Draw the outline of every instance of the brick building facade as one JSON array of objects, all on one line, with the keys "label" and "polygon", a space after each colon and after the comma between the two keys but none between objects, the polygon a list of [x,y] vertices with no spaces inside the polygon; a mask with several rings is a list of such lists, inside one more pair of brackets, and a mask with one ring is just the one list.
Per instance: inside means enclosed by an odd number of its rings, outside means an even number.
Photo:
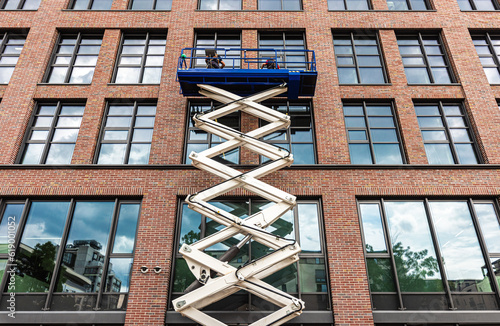
[{"label": "brick building facade", "polygon": [[[265,177],[265,181],[296,196],[300,202],[317,206],[315,249],[302,257],[321,267],[310,275],[305,263],[292,271],[292,292],[303,296],[309,308],[291,324],[330,325],[498,325],[500,320],[500,210],[500,132],[500,77],[496,77],[500,64],[499,4],[495,2],[490,10],[474,10],[479,4],[449,0],[428,0],[420,10],[391,10],[395,2],[372,0],[358,10],[341,10],[355,1],[297,0],[300,10],[265,10],[266,0],[236,0],[237,10],[203,10],[204,0],[166,1],[141,1],[154,7],[139,10],[139,0],[100,1],[111,8],[95,10],[99,1],[50,0],[30,1],[0,1],[0,70],[5,80],[0,83],[0,230],[10,216],[16,220],[15,249],[6,247],[0,254],[3,289],[10,285],[9,250],[16,250],[16,319],[8,317],[10,292],[3,292],[0,304],[0,323],[14,325],[178,325],[191,323],[173,311],[170,302],[181,274],[174,276],[181,226],[187,214],[182,203],[184,197],[221,181],[186,164],[190,108],[211,103],[202,99],[182,97],[175,77],[180,49],[195,46],[205,33],[216,39],[235,34],[241,48],[259,48],[269,36],[282,35],[286,46],[289,35],[301,35],[306,48],[315,51],[318,75],[315,97],[296,100],[278,99],[268,105],[307,106],[313,156],[306,164],[297,164]],[[229,324],[247,325],[264,307],[252,302],[214,312]],[[86,245],[96,250],[94,267],[81,274],[76,273],[77,248]],[[239,168],[247,170],[259,164],[259,156],[243,149],[237,153]],[[238,203],[258,202],[248,191],[235,191],[220,201]],[[243,114],[238,117],[240,131],[247,132],[260,126],[257,119]],[[129,126],[121,129],[113,110],[126,108]],[[142,46],[137,71],[125,55],[137,50],[132,47]],[[370,113],[382,108],[393,126],[385,129],[379,113]],[[153,59],[151,53],[163,58],[158,69],[144,61]],[[384,146],[392,136],[397,162]],[[405,242],[411,235],[428,239],[426,244]],[[39,250],[45,263],[28,267]],[[308,290],[307,277],[315,277],[314,290]],[[406,227],[396,216],[408,212]],[[49,232],[49,222],[59,225],[59,231]],[[301,235],[300,212],[296,212],[296,225]],[[130,137],[141,127],[145,137]],[[454,232],[452,226],[463,226],[464,233]],[[53,246],[51,257],[43,245]],[[139,80],[126,81],[137,72]],[[40,242],[46,232],[51,241]],[[96,223],[86,234],[84,226]],[[379,70],[381,80],[371,79]],[[118,132],[130,133],[123,140]],[[377,136],[381,130],[391,133]]]}]

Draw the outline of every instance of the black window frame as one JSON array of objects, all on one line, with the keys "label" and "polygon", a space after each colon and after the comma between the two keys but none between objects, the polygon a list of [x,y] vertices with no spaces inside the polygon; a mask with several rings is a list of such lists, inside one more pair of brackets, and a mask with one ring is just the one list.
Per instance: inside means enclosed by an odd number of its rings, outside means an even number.
[{"label": "black window frame", "polygon": [[302,11],[303,9],[303,1],[301,0],[295,0],[299,2],[300,8],[301,9],[283,9],[285,0],[280,0],[281,4],[281,9],[273,9],[275,10],[269,9],[261,9],[260,6],[261,1],[267,1],[265,0],[258,0],[257,2],[257,6],[258,10],[267,11]]},{"label": "black window frame", "polygon": [[101,10],[106,11],[111,10],[113,0],[112,0],[111,5],[109,9],[92,9],[92,7],[95,2],[99,2],[101,0],[88,0],[87,8],[85,9],[74,9],[74,6],[77,4],[75,3],[79,0],[71,0],[70,5],[69,3],[68,9],[73,10]]},{"label": "black window frame", "polygon": [[344,5],[344,8],[346,9],[331,9],[329,4],[330,2],[331,1],[327,1],[328,9],[330,11],[364,11],[373,10],[373,8],[370,0],[366,0],[367,5],[367,9],[348,9],[348,2],[349,4],[350,0],[342,0]]},{"label": "black window frame", "polygon": [[0,0],[0,9],[3,10],[31,10],[35,11],[39,9],[25,9],[23,8],[26,3],[27,0],[19,0],[19,2],[16,9],[5,9],[5,7],[7,4],[9,0]]},{"label": "black window frame", "polygon": [[[376,163],[376,157],[374,148],[374,144],[396,144],[396,142],[374,142],[371,133],[372,129],[394,129],[396,134],[398,147],[400,151],[402,163],[399,164],[407,164],[406,155],[400,128],[396,109],[393,101],[380,101],[367,100],[363,101],[342,101],[342,107],[349,106],[362,106],[363,110],[363,115],[365,127],[348,127],[345,122],[345,118],[350,116],[346,116],[344,111],[343,113],[345,126],[346,130],[346,138],[348,145],[353,144],[369,144],[372,165],[378,165],[382,163]],[[390,116],[394,123],[394,128],[386,127],[370,127],[369,117],[367,107],[371,105],[375,106],[380,105],[390,106],[392,115]],[[365,131],[366,133],[367,140],[350,140],[348,132],[351,131]],[[379,116],[371,116],[374,117],[390,117],[386,115],[381,115]],[[360,116],[352,116],[353,117],[362,117]],[[349,154],[350,159],[351,161],[351,154]]]},{"label": "black window frame", "polygon": [[129,10],[146,11],[146,10],[163,11],[170,11],[172,6],[172,0],[170,0],[170,8],[168,9],[156,9],[157,1],[159,0],[153,0],[152,7],[151,9],[132,9],[134,0],[130,0],[128,7]]},{"label": "black window frame", "polygon": [[[473,129],[470,119],[463,102],[449,101],[444,101],[422,102],[418,101],[414,102],[414,107],[430,105],[437,105],[443,126],[442,128],[434,127],[424,127],[423,129],[419,126],[420,131],[433,131],[437,130],[445,132],[447,140],[445,141],[426,141],[422,138],[424,144],[449,144],[454,164],[460,165],[459,155],[455,147],[455,143],[462,144],[471,144],[477,161],[475,164],[483,164],[484,161],[478,146],[477,138]],[[465,122],[465,127],[449,127],[446,117],[451,116],[459,117],[456,115],[446,115],[442,107],[447,105],[454,105],[459,106],[461,113],[459,116],[463,118]],[[470,138],[470,142],[455,142],[451,134],[451,129],[466,129]],[[417,115],[417,117],[436,117],[438,116]]]},{"label": "black window frame", "polygon": [[[339,85],[383,85],[390,84],[389,77],[387,73],[385,61],[381,45],[378,31],[357,31],[353,32],[347,31],[333,31],[333,39],[335,43],[335,36],[336,37],[350,37],[352,51],[352,55],[343,54],[339,54],[335,53],[335,59],[337,68],[348,67],[352,68],[353,66],[356,70],[356,75],[359,83],[340,83],[340,73],[339,76]],[[362,66],[362,68],[381,68],[384,80],[382,83],[362,83],[361,80],[360,66],[358,60],[358,56],[375,56],[370,54],[369,55],[363,54],[357,54],[356,49],[356,37],[366,37],[375,38],[376,44],[381,65],[379,66]],[[349,65],[343,65],[339,64],[339,57],[353,57],[353,64]]]},{"label": "black window frame", "polygon": [[[461,11],[495,11],[500,10],[500,4],[496,1],[498,0],[491,0],[492,4],[493,4],[494,8],[493,10],[489,10],[477,9],[477,7],[475,1],[476,0],[462,0],[468,2],[471,8],[472,9],[464,9],[460,8]],[[460,5],[460,1],[458,1],[459,7]]]},{"label": "black window frame", "polygon": [[[27,36],[27,34],[21,33],[17,33],[14,31],[0,31],[0,59],[4,57],[15,57],[19,58],[22,52],[22,49],[19,54],[14,54],[4,53],[5,49],[6,45],[7,46],[10,39],[19,39],[23,38],[25,43]],[[17,65],[17,61],[16,64],[12,65],[13,64],[1,64],[0,67],[13,67],[15,71],[15,68]],[[0,84],[1,85],[8,85],[8,83],[4,84]],[[24,50],[24,42],[22,46]],[[10,83],[10,80],[12,76],[8,79]]]},{"label": "black window frame", "polygon": [[238,11],[242,10],[242,0],[239,0],[240,8],[238,9],[220,9],[220,4],[221,0],[216,0],[217,2],[217,8],[215,9],[202,9],[202,2],[205,0],[198,0],[197,9],[197,10],[208,11]]},{"label": "black window frame", "polygon": [[[413,9],[412,6],[411,0],[403,0],[406,2],[408,9],[390,9],[389,6],[389,4],[388,7],[390,11],[424,11],[433,10],[433,9],[429,0],[422,0],[424,3],[426,7],[426,9]],[[389,2],[389,0],[385,0],[387,1],[387,5]]]},{"label": "black window frame", "polygon": [[[500,34],[495,34],[488,32],[482,33],[471,33],[472,40],[476,48],[476,52],[480,60],[483,58],[492,58],[494,65],[487,65],[482,63],[483,70],[486,68],[496,68],[499,75],[500,80],[500,61],[499,57],[500,55],[500,51],[496,50],[493,44],[492,37],[496,37],[499,42],[500,40]],[[477,51],[477,46],[482,46],[474,42],[482,40],[486,41],[488,48],[490,52],[489,54],[482,54]],[[500,84],[500,82],[494,83],[490,83],[490,85],[496,85]],[[485,74],[488,78],[488,76],[485,70]]]},{"label": "black window frame", "polygon": [[[418,32],[414,33],[398,32],[396,34],[397,39],[402,38],[414,37],[416,36],[420,50],[420,54],[402,54],[400,48],[401,47],[398,43],[398,46],[403,63],[403,68],[421,68],[425,67],[429,79],[429,83],[411,83],[407,81],[409,85],[449,85],[458,83],[457,77],[456,77],[451,64],[450,57],[446,50],[441,32]],[[437,67],[441,68],[444,66],[431,66],[428,56],[442,56],[445,64],[444,68],[446,68],[451,83],[440,84],[442,83],[436,83],[432,71],[432,67]],[[430,55],[426,52],[423,38],[427,38],[432,37],[436,39],[441,50],[442,54],[438,55]],[[423,58],[424,64],[408,65],[404,65],[404,58],[409,57],[417,57],[419,56]],[[405,71],[406,78],[408,78]]]},{"label": "black window frame", "polygon": [[[96,303],[92,310],[86,310],[90,312],[100,310],[104,303],[103,296],[109,294],[125,295],[125,302],[127,302],[130,291],[126,292],[107,292],[105,288],[106,287],[110,262],[111,258],[129,258],[133,261],[138,241],[139,226],[141,221],[142,203],[142,199],[135,199],[111,197],[108,199],[90,199],[74,197],[62,197],[45,199],[35,198],[18,199],[0,198],[0,221],[3,217],[5,209],[8,204],[24,204],[23,210],[19,220],[15,234],[15,239],[14,244],[16,255],[20,248],[22,238],[31,208],[32,202],[59,202],[63,201],[69,204],[62,233],[60,243],[67,245],[68,237],[70,232],[76,204],[78,202],[114,202],[113,211],[104,259],[103,269],[98,292],[84,293],[73,293],[76,296],[96,296]],[[121,205],[125,204],[135,204],[139,206],[134,243],[131,253],[113,253],[113,248],[115,244]],[[59,295],[72,295],[72,293],[65,292],[56,292],[56,287],[59,273],[61,269],[64,258],[65,248],[60,247],[57,253],[55,263],[52,271],[52,275],[47,292],[26,292],[16,293],[16,295],[30,296],[45,295],[46,297],[43,303],[44,308],[41,310],[51,310],[54,294]],[[6,299],[11,296],[5,291],[8,285],[9,273],[4,272],[0,280],[0,302],[3,304]],[[11,264],[15,266],[15,260],[9,261],[9,254],[0,254],[0,259],[7,259],[6,272]],[[55,311],[68,311],[64,310],[55,309]],[[117,309],[113,311],[119,311],[125,309]],[[130,276],[132,276],[132,270],[130,270]]]}]

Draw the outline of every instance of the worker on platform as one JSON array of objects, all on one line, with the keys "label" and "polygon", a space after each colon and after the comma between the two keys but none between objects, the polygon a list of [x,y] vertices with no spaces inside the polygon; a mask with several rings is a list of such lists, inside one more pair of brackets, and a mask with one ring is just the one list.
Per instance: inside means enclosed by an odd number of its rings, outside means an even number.
[{"label": "worker on platform", "polygon": [[218,55],[216,52],[215,55],[205,59],[207,66],[208,69],[222,69],[225,67],[225,63],[223,61]]},{"label": "worker on platform", "polygon": [[264,69],[264,67],[268,69],[280,69],[279,65],[274,58],[269,58],[262,64],[261,69]]}]

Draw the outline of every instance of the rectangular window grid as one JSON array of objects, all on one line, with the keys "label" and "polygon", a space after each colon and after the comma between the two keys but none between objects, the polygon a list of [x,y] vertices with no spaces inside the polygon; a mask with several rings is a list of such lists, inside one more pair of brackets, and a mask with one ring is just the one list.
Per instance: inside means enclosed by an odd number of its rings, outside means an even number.
[{"label": "rectangular window grid", "polygon": [[[287,150],[291,150],[294,158],[293,164],[316,164],[315,146],[314,139],[315,139],[314,132],[311,105],[310,103],[294,103],[287,102],[282,104],[270,103],[265,103],[264,105],[285,114],[290,116],[291,124],[288,129],[280,130],[263,137],[263,140],[274,145],[278,146]],[[268,121],[260,120],[260,126],[266,125]],[[261,161],[265,162],[269,160],[268,158],[261,156]]]},{"label": "rectangular window grid", "polygon": [[[186,131],[187,132],[185,154],[184,158],[185,164],[191,164],[191,160],[189,158],[190,153],[193,151],[199,153],[209,148],[211,148],[226,141],[226,140],[213,134],[209,134],[200,129],[196,128],[192,119],[196,114],[210,111],[215,108],[213,107],[221,104],[211,102],[199,103],[193,102],[189,104],[189,113]],[[237,148],[212,158],[225,164],[239,164],[239,156],[240,152],[239,148]],[[240,116],[239,112],[235,112],[220,118],[216,121],[238,131],[240,130]]]},{"label": "rectangular window grid", "polygon": [[118,84],[134,84],[138,83],[149,84],[159,84],[161,79],[161,75],[164,57],[166,38],[166,34],[158,34],[146,33],[144,34],[124,35],[122,39],[122,44],[118,58],[114,82]]},{"label": "rectangular window grid", "polygon": [[400,143],[400,137],[395,119],[394,120],[393,108],[390,103],[363,103],[344,103],[343,108],[348,139],[351,163],[354,164],[401,164],[405,162]]},{"label": "rectangular window grid", "polygon": [[[240,51],[225,51],[222,49],[237,48],[241,48],[241,32],[226,32],[222,33],[216,32],[207,33],[200,32],[196,33],[195,48],[210,49],[218,48],[217,52],[220,57],[225,55],[224,62],[227,68],[241,67],[241,55]],[[195,68],[205,68],[207,64],[205,61],[206,55],[204,50],[196,50],[195,57],[203,58],[194,60],[195,64]]]},{"label": "rectangular window grid", "polygon": [[500,84],[500,39],[500,35],[496,35],[488,33],[480,35],[472,35],[473,42],[483,67],[483,69],[487,77],[490,84]]},{"label": "rectangular window grid", "polygon": [[433,200],[429,199],[408,201],[387,199],[368,201],[359,201],[358,208],[362,227],[370,289],[374,309],[381,310],[499,310],[500,256],[500,223],[497,202],[489,200]]},{"label": "rectangular window grid", "polygon": [[41,0],[0,0],[0,8],[6,10],[37,10],[39,7]]},{"label": "rectangular window grid", "polygon": [[470,129],[467,117],[464,113],[464,107],[460,104],[438,102],[440,103],[419,104],[415,104],[415,108],[424,143],[429,164],[475,164],[479,163],[475,147],[475,143],[472,132]]},{"label": "rectangular window grid", "polygon": [[23,156],[21,162],[23,164],[70,164],[72,157],[84,111],[85,106],[82,104],[69,104],[59,102],[55,104],[37,104],[32,126],[29,128]]},{"label": "rectangular window grid", "polygon": [[148,164],[153,133],[156,110],[156,104],[151,104],[134,102],[130,104],[119,104],[109,103],[101,137],[100,147],[98,153],[97,164]]},{"label": "rectangular window grid", "polygon": [[[320,202],[316,200],[298,200],[295,208],[288,212],[268,228],[270,232],[283,237],[297,240],[301,246],[300,261],[281,270],[262,280],[305,301],[309,310],[326,310],[330,309],[328,294],[328,279],[325,255]],[[178,247],[183,243],[191,244],[220,230],[222,226],[212,220],[201,215],[188,208],[183,202],[180,212],[176,241]],[[272,304],[254,295],[241,291],[203,309],[207,311],[237,311],[246,306],[251,306],[253,311],[269,311],[275,309]],[[250,198],[246,198],[242,200],[224,200],[210,202],[214,205],[239,217],[244,218],[268,207],[271,203]],[[173,269],[172,289],[170,302],[181,295],[184,290],[194,281],[194,277],[190,271],[184,259],[177,252]],[[269,253],[270,249],[257,242],[252,241],[243,246],[240,252],[229,264],[236,267]],[[240,241],[243,237],[238,235],[232,238],[206,249],[213,257],[220,257],[232,244]]]},{"label": "rectangular window grid", "polygon": [[259,0],[258,3],[258,9],[261,10],[279,11],[284,10],[300,10],[302,9],[302,5],[301,0]]},{"label": "rectangular window grid", "polygon": [[113,0],[74,0],[71,5],[70,8],[74,10],[110,10],[112,5]]},{"label": "rectangular window grid", "polygon": [[[264,49],[269,48],[279,50],[286,50],[284,51],[278,52],[278,58],[277,62],[280,67],[286,69],[306,69],[306,64],[307,60],[306,53],[301,51],[287,52],[286,49],[297,50],[306,49],[305,38],[304,33],[289,32],[273,33],[263,33],[259,33],[259,48]],[[264,51],[259,51],[259,58],[275,58],[275,52],[271,51],[268,52]]]},{"label": "rectangular window grid", "polygon": [[[42,310],[65,311],[126,310],[136,233],[141,203],[137,201],[120,200],[88,201],[71,199],[44,201],[27,199],[23,201],[0,200],[0,229],[5,236],[0,236],[0,274],[2,293],[1,301],[3,305],[10,296],[7,292],[16,292],[16,304],[21,304],[24,310],[38,311]],[[8,227],[15,232],[14,245],[17,250],[14,260],[10,260],[8,253],[8,242],[7,231]],[[5,273],[10,264],[16,264],[15,289],[8,289],[9,273]]]},{"label": "rectangular window grid", "polygon": [[340,11],[347,10],[371,10],[370,5],[368,0],[328,0],[328,9],[331,10],[342,10]]},{"label": "rectangular window grid", "polygon": [[500,8],[498,2],[495,0],[458,0],[458,2],[459,6],[462,11],[470,11],[474,10],[483,11],[488,11],[499,10]]},{"label": "rectangular window grid", "polygon": [[131,0],[130,7],[130,9],[135,10],[171,10],[172,0]]},{"label": "rectangular window grid", "polygon": [[242,8],[242,1],[240,0],[199,0],[199,10],[241,10]]},{"label": "rectangular window grid", "polygon": [[335,55],[340,84],[383,84],[387,82],[385,74],[385,71],[380,53],[378,38],[376,34],[372,33],[363,34],[353,33],[334,33],[333,39],[334,45]]},{"label": "rectangular window grid", "polygon": [[387,0],[388,9],[391,10],[403,10],[401,11],[411,10],[422,11],[431,9],[430,5],[429,4],[426,0]]},{"label": "rectangular window grid", "polygon": [[63,83],[86,84],[90,84],[92,80],[102,40],[102,35],[88,35],[80,33],[76,34],[62,34],[59,38],[52,60],[51,66],[47,80],[48,83]]},{"label": "rectangular window grid", "polygon": [[13,33],[0,33],[0,84],[8,84],[12,75],[18,60],[26,39],[26,36]]},{"label": "rectangular window grid", "polygon": [[419,33],[415,35],[398,35],[397,40],[404,67],[408,84],[448,84],[454,82],[450,67],[440,36],[436,34],[425,34]]}]

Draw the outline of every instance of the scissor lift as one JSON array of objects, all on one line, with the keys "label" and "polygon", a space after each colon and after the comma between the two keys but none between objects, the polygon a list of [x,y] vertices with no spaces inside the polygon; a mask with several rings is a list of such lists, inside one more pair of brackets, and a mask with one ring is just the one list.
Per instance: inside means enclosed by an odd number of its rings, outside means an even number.
[{"label": "scissor lift", "polygon": [[[269,89],[244,97],[240,96],[247,93],[250,84],[240,84],[241,90],[236,94],[224,89],[225,84],[196,84],[197,94],[207,97],[224,104],[211,112],[196,115],[193,119],[196,127],[228,140],[223,143],[199,153],[192,152],[189,156],[193,165],[200,169],[215,174],[226,181],[187,197],[186,201],[191,209],[225,226],[225,228],[190,245],[182,244],[180,251],[196,280],[185,292],[183,296],[173,300],[174,310],[202,325],[213,326],[227,325],[201,311],[205,307],[241,290],[245,290],[281,308],[252,324],[250,326],[273,325],[280,325],[301,314],[305,303],[261,280],[299,260],[300,246],[295,240],[282,238],[265,230],[296,205],[296,197],[259,180],[266,175],[293,164],[293,156],[289,151],[259,140],[267,135],[290,126],[290,117],[260,104],[262,101],[285,94],[294,97],[286,81],[276,85],[252,85]],[[246,218],[242,219],[213,205],[209,201],[237,188],[243,188],[275,204]],[[212,158],[238,147],[244,147],[269,159],[269,161],[248,172],[241,172]],[[269,122],[268,124],[245,134],[217,122],[217,119],[237,111],[241,111]],[[244,264],[238,268],[232,266],[228,263],[238,254],[240,248],[251,239],[271,249],[270,253]],[[217,259],[205,253],[205,249],[238,235],[243,234],[243,240],[234,245],[221,257]],[[226,69],[205,69],[206,83],[212,75]],[[187,75],[182,73],[190,70],[179,66],[178,75],[181,86]],[[271,72],[264,69],[259,69],[264,77]],[[191,94],[183,89],[183,95]]]}]

